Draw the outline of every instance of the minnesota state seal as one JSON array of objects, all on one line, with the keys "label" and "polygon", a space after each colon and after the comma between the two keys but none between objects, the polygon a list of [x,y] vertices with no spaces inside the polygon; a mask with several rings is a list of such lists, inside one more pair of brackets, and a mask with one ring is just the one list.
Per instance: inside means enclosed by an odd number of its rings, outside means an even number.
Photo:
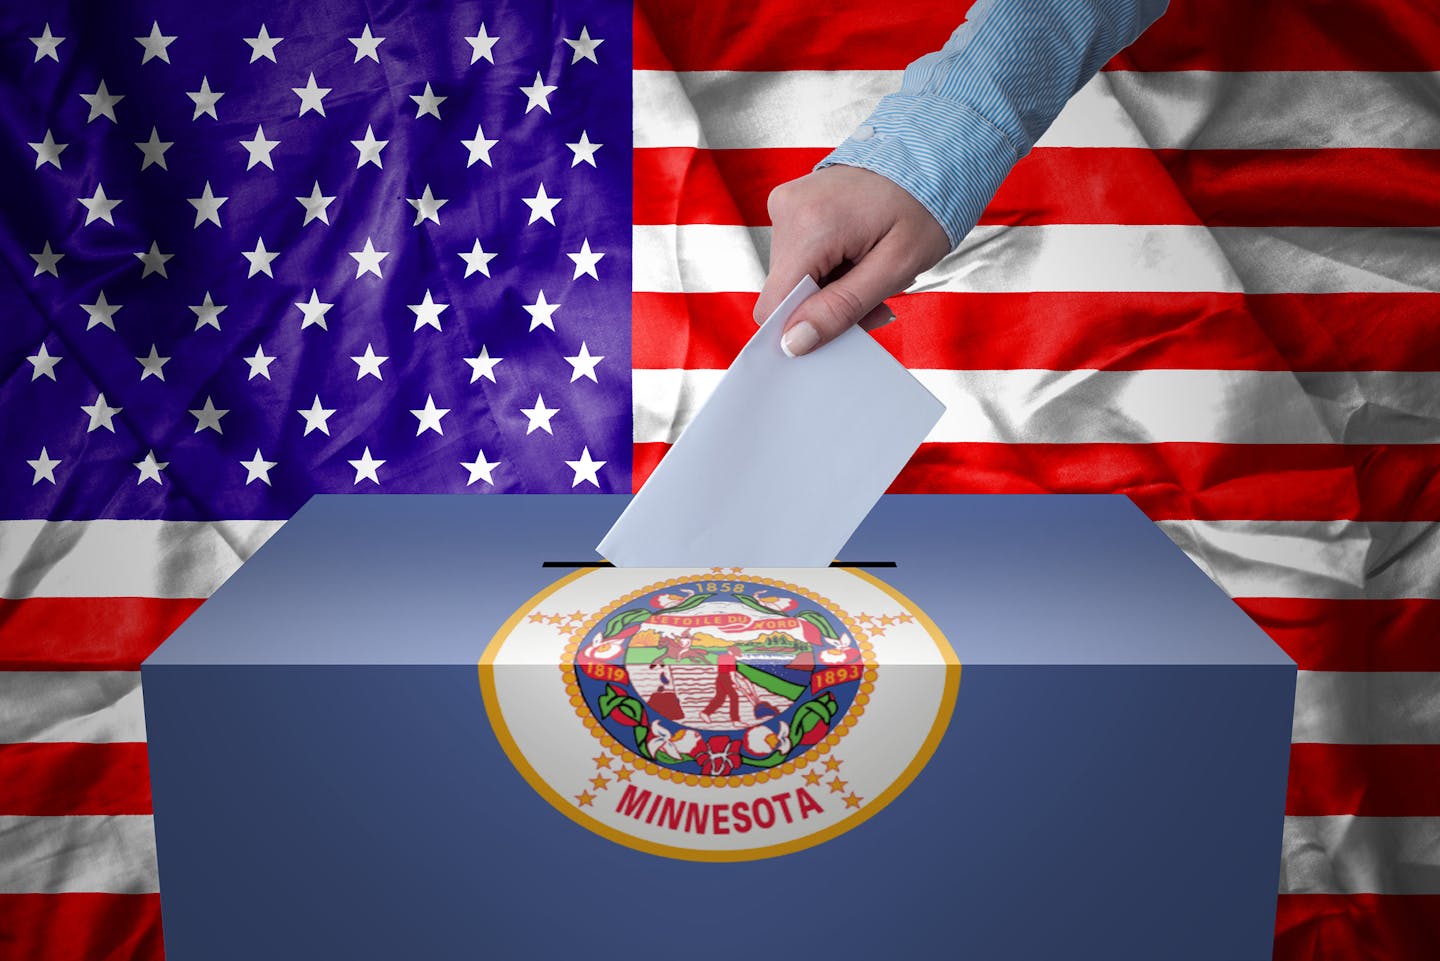
[{"label": "minnesota state seal", "polygon": [[959,662],[938,628],[908,599],[876,577],[856,569],[705,569],[646,583],[657,571],[603,568],[569,574],[526,603],[498,632],[479,663],[480,682],[490,722],[513,764],[537,791],[568,817],[614,841],[655,854],[697,860],[745,860],[797,851],[836,836],[875,814],[906,787],[932,755],[948,723],[959,681]]}]

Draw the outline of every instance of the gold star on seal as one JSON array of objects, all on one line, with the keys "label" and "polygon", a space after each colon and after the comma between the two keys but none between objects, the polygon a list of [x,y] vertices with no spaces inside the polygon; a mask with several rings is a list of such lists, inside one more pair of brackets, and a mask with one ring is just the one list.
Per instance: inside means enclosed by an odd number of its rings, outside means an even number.
[{"label": "gold star on seal", "polygon": [[580,794],[575,796],[579,807],[592,806],[595,799],[595,797],[587,792],[583,792]]},{"label": "gold star on seal", "polygon": [[838,771],[843,762],[840,758],[832,756],[825,760],[825,767],[827,772],[833,772]]},{"label": "gold star on seal", "polygon": [[821,772],[817,771],[809,771],[804,774],[804,776],[807,786],[814,786],[819,784],[823,776]]},{"label": "gold star on seal", "polygon": [[617,781],[629,782],[633,773],[629,768],[621,768],[615,772]]},{"label": "gold star on seal", "polygon": [[594,757],[593,760],[597,769],[608,769],[612,758],[607,754],[602,754]]},{"label": "gold star on seal", "polygon": [[836,776],[827,783],[833,793],[841,793],[845,791],[848,783]]},{"label": "gold star on seal", "polygon": [[596,774],[598,775],[589,780],[593,788],[597,790],[605,790],[610,782],[609,780],[602,775]]},{"label": "gold star on seal", "polygon": [[861,805],[863,798],[858,796],[853,791],[844,799],[847,809],[853,808],[858,809]]}]

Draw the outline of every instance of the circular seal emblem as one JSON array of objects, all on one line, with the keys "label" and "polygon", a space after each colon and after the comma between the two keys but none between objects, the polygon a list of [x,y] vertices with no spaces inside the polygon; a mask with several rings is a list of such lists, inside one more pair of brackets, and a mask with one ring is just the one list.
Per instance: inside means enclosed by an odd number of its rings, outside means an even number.
[{"label": "circular seal emblem", "polygon": [[601,568],[570,574],[527,602],[496,634],[479,665],[488,717],[510,759],[536,790],[568,817],[614,841],[651,853],[697,860],[743,860],[796,851],[836,836],[878,812],[918,774],[943,736],[958,688],[959,662],[938,628],[914,604],[874,576],[851,568],[761,571],[725,568],[683,573],[655,582],[653,570]]}]

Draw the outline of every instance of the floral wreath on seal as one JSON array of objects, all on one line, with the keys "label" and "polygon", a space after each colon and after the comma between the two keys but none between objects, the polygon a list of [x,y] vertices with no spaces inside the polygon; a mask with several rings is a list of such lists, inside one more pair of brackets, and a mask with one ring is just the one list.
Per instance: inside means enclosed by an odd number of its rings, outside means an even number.
[{"label": "floral wreath on seal", "polygon": [[793,584],[746,575],[726,577],[703,575],[662,581],[627,595],[572,637],[562,668],[573,707],[589,729],[616,755],[629,755],[632,765],[666,779],[701,785],[752,783],[795,771],[835,746],[863,712],[874,685],[873,651],[867,639],[834,604]]}]

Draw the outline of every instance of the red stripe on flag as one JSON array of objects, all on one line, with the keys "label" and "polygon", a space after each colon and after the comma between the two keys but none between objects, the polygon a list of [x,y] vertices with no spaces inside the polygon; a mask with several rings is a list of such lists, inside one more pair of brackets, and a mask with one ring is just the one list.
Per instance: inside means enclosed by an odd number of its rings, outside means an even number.
[{"label": "red stripe on flag", "polygon": [[1440,634],[1440,600],[1415,598],[1397,599],[1319,599],[1271,597],[1236,598],[1242,609],[1305,671],[1440,671],[1440,645],[1434,641]]},{"label": "red stripe on flag", "polygon": [[159,900],[158,894],[137,895],[74,893],[66,894],[0,894],[0,958],[30,961],[159,961],[164,957]]},{"label": "red stripe on flag", "polygon": [[[1126,493],[1151,519],[1408,520],[1440,518],[1440,448],[1435,445],[1370,446],[1360,445],[1232,445],[1196,443],[1102,444],[925,443],[891,484],[890,493]],[[662,443],[634,444],[634,489],[643,484],[670,446]]]},{"label": "red stripe on flag", "polygon": [[[764,30],[753,27],[754,12],[696,0],[638,0],[635,7],[634,66],[638,69],[683,70],[897,70],[941,46],[964,19],[971,3],[936,0],[878,5],[868,0],[829,0],[820,19],[811,0],[767,0],[763,7]],[[1249,0],[1172,0],[1168,12],[1128,49],[1112,60],[1106,70],[1328,70],[1427,71],[1440,69],[1440,21],[1423,5],[1364,0],[1342,3],[1254,3]]]},{"label": "red stripe on flag", "polygon": [[1273,961],[1415,961],[1434,957],[1440,941],[1440,895],[1309,894],[1279,896]]},{"label": "red stripe on flag", "polygon": [[199,606],[202,600],[123,597],[90,597],[58,598],[43,597],[12,600],[0,599],[0,670],[46,670],[78,668],[103,670],[136,670],[144,659]]},{"label": "red stripe on flag", "polygon": [[152,813],[147,750],[145,743],[23,743],[0,745],[0,811],[8,815],[119,815]]},{"label": "red stripe on flag", "polygon": [[[1440,151],[1381,149],[1159,151],[1129,148],[1036,148],[1015,167],[981,217],[980,224],[1028,225],[1089,223],[1236,226],[1428,226],[1440,224],[1440,193],[1431,186],[1440,179]],[[641,148],[634,152],[634,183],[647,185],[634,198],[635,224],[703,223],[769,226],[766,198],[773,187],[807,173],[829,152],[825,149],[698,150],[693,148]]]},{"label": "red stripe on flag", "polygon": [[[1428,293],[1270,294],[1107,292],[1046,292],[1042,293],[921,293],[897,296],[889,301],[900,319],[877,333],[877,340],[910,369],[995,369],[1098,370],[1179,369],[1345,371],[1440,371],[1440,337],[1435,336],[1435,317],[1440,311],[1440,295]],[[689,294],[637,292],[632,295],[633,330],[632,363],[636,369],[726,369],[752,334],[753,292]]]},{"label": "red stripe on flag", "polygon": [[1440,815],[1440,745],[1366,745],[1299,743],[1292,744],[1286,814],[1300,816],[1353,815],[1375,817],[1424,817]]}]

